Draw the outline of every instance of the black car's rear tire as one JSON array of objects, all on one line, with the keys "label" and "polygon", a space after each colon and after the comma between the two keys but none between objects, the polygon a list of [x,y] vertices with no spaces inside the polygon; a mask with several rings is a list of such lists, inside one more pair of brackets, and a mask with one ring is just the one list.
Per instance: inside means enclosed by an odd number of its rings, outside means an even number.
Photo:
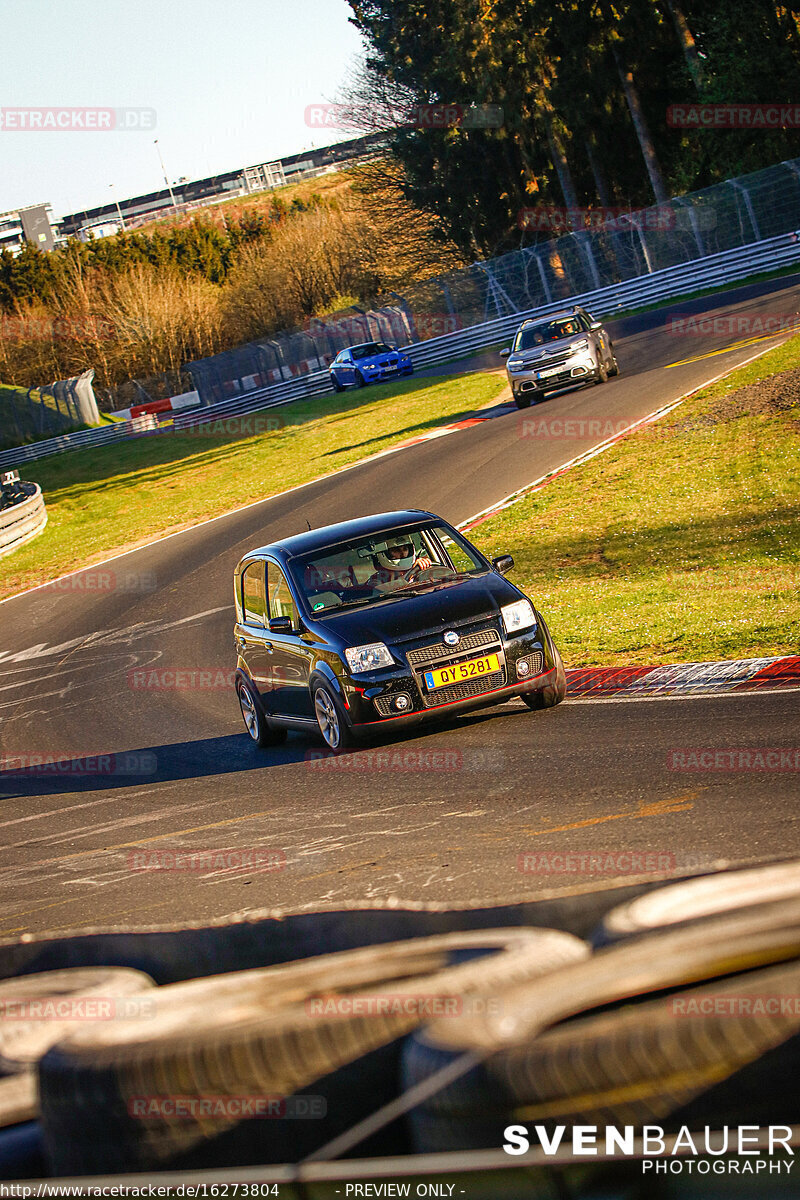
[{"label": "black car's rear tire", "polygon": [[237,695],[246,729],[253,742],[260,748],[264,748],[282,743],[286,740],[287,733],[286,729],[270,726],[264,714],[259,700],[256,696],[254,691],[245,681],[240,679],[237,683]]},{"label": "black car's rear tire", "polygon": [[317,683],[313,689],[314,712],[321,737],[328,748],[335,752],[346,749],[352,742],[352,734],[338,699],[329,687],[322,683]]}]

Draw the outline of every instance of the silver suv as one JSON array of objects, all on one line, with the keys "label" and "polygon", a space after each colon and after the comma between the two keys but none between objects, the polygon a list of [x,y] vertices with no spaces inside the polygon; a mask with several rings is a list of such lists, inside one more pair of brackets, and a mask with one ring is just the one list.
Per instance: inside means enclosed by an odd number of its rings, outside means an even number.
[{"label": "silver suv", "polygon": [[506,371],[517,408],[527,408],[534,402],[543,399],[546,392],[583,383],[604,383],[609,377],[620,374],[609,333],[583,309],[577,307],[543,317],[524,321],[516,332],[512,348],[500,352],[507,360]]}]

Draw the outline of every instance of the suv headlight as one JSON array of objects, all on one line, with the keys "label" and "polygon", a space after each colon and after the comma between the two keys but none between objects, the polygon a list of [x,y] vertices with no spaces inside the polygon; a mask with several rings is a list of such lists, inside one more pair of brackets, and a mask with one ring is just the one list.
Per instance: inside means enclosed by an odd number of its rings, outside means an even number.
[{"label": "suv headlight", "polygon": [[348,665],[353,672],[357,673],[374,670],[381,667],[393,665],[394,660],[385,644],[381,643],[373,643],[345,649],[345,655]]},{"label": "suv headlight", "polygon": [[511,357],[507,359],[507,365],[510,370],[516,370],[522,368],[523,364],[523,360],[519,358],[511,358]]},{"label": "suv headlight", "polygon": [[570,349],[573,354],[583,354],[589,350],[589,344],[587,339],[582,339],[575,343],[571,344]]},{"label": "suv headlight", "polygon": [[533,607],[527,599],[521,599],[501,608],[501,614],[506,633],[510,635],[532,627],[536,627],[536,617]]}]

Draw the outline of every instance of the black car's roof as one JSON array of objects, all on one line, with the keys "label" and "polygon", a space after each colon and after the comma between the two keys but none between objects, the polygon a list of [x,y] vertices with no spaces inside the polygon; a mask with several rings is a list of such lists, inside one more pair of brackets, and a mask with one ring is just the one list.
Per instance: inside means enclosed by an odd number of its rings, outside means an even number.
[{"label": "black car's roof", "polygon": [[248,552],[247,557],[265,553],[277,553],[287,558],[317,551],[357,537],[365,536],[429,519],[441,520],[435,514],[422,510],[406,510],[371,515],[306,531]]}]

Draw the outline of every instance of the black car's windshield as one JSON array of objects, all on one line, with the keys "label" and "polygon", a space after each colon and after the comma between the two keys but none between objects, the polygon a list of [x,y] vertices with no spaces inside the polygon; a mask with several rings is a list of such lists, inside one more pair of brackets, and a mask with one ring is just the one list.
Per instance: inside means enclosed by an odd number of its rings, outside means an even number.
[{"label": "black car's windshield", "polygon": [[583,331],[577,316],[566,319],[555,320],[538,325],[524,328],[519,331],[514,349],[518,351],[530,349],[543,344],[579,334]]},{"label": "black car's windshield", "polygon": [[361,359],[380,354],[392,352],[393,347],[385,343],[374,342],[353,347],[351,352],[354,359]]},{"label": "black car's windshield", "polygon": [[456,532],[438,523],[401,528],[358,539],[294,559],[289,564],[296,586],[306,598],[311,612],[321,614],[329,610],[416,595],[422,592],[448,586],[471,575],[487,571],[487,565]]}]

